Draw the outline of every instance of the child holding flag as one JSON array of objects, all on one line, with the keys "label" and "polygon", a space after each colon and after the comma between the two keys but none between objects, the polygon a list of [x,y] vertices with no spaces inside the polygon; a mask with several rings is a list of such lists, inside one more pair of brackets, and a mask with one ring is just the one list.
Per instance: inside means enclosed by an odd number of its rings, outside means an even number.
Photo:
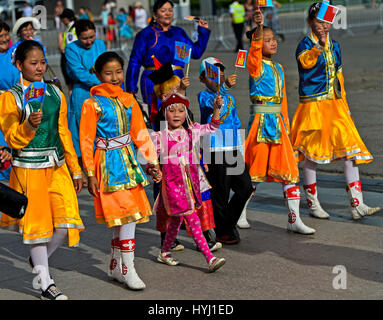
[{"label": "child holding flag", "polygon": [[254,15],[254,21],[256,28],[251,38],[251,45],[247,62],[247,66],[250,76],[250,99],[252,103],[250,111],[249,133],[245,143],[245,161],[248,167],[254,190],[262,182],[281,182],[285,201],[288,211],[288,221],[287,230],[303,234],[313,234],[315,230],[306,226],[301,219],[299,214],[300,188],[295,185],[299,180],[299,173],[294,154],[289,138],[289,122],[286,96],[284,72],[280,64],[272,61],[272,57],[277,51],[277,42],[273,31],[269,28],[263,26],[264,18],[258,7]]},{"label": "child holding flag", "polygon": [[296,52],[299,74],[299,90],[300,102],[292,120],[291,131],[291,137],[293,148],[297,151],[298,161],[304,161],[303,168],[304,187],[307,201],[311,215],[317,218],[329,218],[328,213],[323,210],[318,199],[316,176],[317,164],[326,164],[340,159],[344,159],[344,168],[347,185],[346,189],[351,203],[350,211],[353,219],[357,219],[374,214],[381,208],[371,208],[364,203],[359,175],[358,164],[371,162],[373,158],[363,142],[356,128],[347,103],[342,69],[340,45],[329,37],[330,25],[336,14],[336,8],[325,1],[321,4],[317,2],[309,7],[307,23],[308,22],[312,32],[299,43]]},{"label": "child holding flag", "polygon": [[[208,165],[207,177],[212,187],[211,194],[215,223],[216,240],[224,244],[235,244],[239,242],[240,238],[236,226],[239,217],[244,207],[247,200],[253,191],[249,174],[244,162],[241,147],[241,140],[238,129],[242,126],[239,117],[238,119],[235,98],[227,91],[236,84],[237,76],[234,74],[225,79],[224,71],[225,67],[221,61],[213,57],[209,57],[202,61],[200,67],[200,81],[206,86],[205,90],[199,93],[198,98],[200,108],[202,124],[210,123],[212,118],[214,102],[217,96],[222,97],[223,103],[220,110],[220,128],[208,138],[208,146],[204,145],[204,150],[209,150],[209,154],[204,154],[205,161]],[[229,202],[230,190],[235,191],[233,196]]]},{"label": "child holding flag", "polygon": [[[195,145],[201,136],[215,132],[219,126],[219,107],[222,103],[222,99],[218,96],[214,101],[213,117],[211,123],[202,125],[198,123],[192,123],[189,114],[189,99],[175,91],[162,101],[160,111],[165,120],[165,128],[160,131],[151,133],[155,143],[160,160],[163,177],[160,193],[155,203],[155,211],[165,208],[170,220],[162,248],[157,260],[171,266],[176,266],[179,262],[172,257],[170,250],[178,233],[182,222],[186,220],[196,244],[204,256],[208,265],[209,272],[214,272],[224,265],[226,259],[215,257],[211,252],[207,242],[202,233],[200,220],[196,211],[202,205],[200,182],[205,177],[200,175],[201,169],[199,163],[199,158],[195,151]],[[150,173],[153,168],[148,168]]]},{"label": "child holding flag", "polygon": [[[163,101],[171,93],[176,91],[184,95],[187,87],[191,84],[188,76],[184,76],[182,80],[174,74],[171,64],[169,62],[162,65],[153,56],[153,58],[158,69],[149,75],[149,77],[154,84],[154,95],[152,101]],[[209,190],[206,191],[201,193],[202,201],[202,207],[197,209],[197,214],[201,222],[201,228],[208,243],[210,250],[214,251],[221,248],[221,244],[215,241],[209,230],[215,228],[214,219]],[[164,208],[160,209],[156,211],[156,228],[161,234],[161,246],[162,248],[169,222],[169,217]],[[184,249],[184,246],[176,238],[171,248],[171,251],[179,251]],[[163,116],[161,113],[157,113],[157,118],[154,122],[154,130],[157,131],[161,130],[161,124],[160,122]],[[154,191],[154,198],[156,198],[160,188],[155,184]],[[152,108],[152,115],[155,115],[159,107]],[[188,234],[191,234],[190,228],[187,224]]]},{"label": "child holding flag", "polygon": [[78,163],[67,121],[67,107],[64,95],[55,85],[42,83],[46,68],[46,58],[42,47],[37,41],[27,40],[19,44],[15,52],[14,63],[22,75],[22,82],[17,84],[0,96],[0,128],[5,134],[5,139],[10,148],[14,149],[13,164],[10,179],[10,187],[20,192],[25,192],[28,199],[28,205],[24,217],[18,221],[3,214],[0,223],[1,227],[11,230],[18,231],[22,234],[23,243],[30,245],[30,256],[29,263],[33,266],[39,275],[41,288],[41,299],[58,300],[65,300],[69,299],[56,286],[49,273],[48,257],[68,238],[68,246],[75,246],[79,244],[79,232],[84,229],[79,213],[76,192],[79,193],[82,187],[82,180],[81,169]]}]

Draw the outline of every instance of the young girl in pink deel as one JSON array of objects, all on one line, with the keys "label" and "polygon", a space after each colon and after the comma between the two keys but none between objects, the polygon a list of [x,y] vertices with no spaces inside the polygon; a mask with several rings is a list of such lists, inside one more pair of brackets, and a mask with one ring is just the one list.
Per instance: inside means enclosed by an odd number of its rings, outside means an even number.
[{"label": "young girl in pink deel", "polygon": [[[199,164],[199,157],[194,148],[200,137],[218,130],[219,124],[219,108],[222,103],[222,99],[219,95],[215,101],[213,114],[211,123],[204,125],[197,123],[192,123],[188,114],[189,99],[178,93],[174,92],[161,102],[161,111],[165,119],[165,129],[151,134],[159,157],[163,178],[160,193],[155,203],[154,211],[165,208],[170,220],[162,248],[157,260],[162,263],[174,266],[180,262],[173,258],[170,252],[171,247],[179,231],[181,223],[185,219],[190,228],[194,240],[207,261],[210,272],[214,272],[225,263],[225,259],[213,256],[201,229],[201,224],[196,211],[202,204],[201,194],[200,185],[200,179],[206,179]],[[149,168],[148,171],[157,169]]]}]

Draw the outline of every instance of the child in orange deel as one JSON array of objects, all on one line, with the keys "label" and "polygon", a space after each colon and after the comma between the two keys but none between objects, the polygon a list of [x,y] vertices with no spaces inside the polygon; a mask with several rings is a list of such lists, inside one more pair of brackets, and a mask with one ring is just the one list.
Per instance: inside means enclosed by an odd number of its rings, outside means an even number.
[{"label": "child in orange deel", "polygon": [[251,37],[251,46],[248,57],[247,66],[250,76],[250,98],[252,102],[248,137],[245,142],[245,161],[248,167],[254,189],[262,182],[281,182],[286,205],[288,210],[288,221],[287,230],[303,234],[313,234],[315,230],[305,225],[301,219],[299,211],[300,197],[300,187],[295,184],[299,181],[299,172],[289,137],[289,124],[284,73],[281,64],[272,61],[272,57],[277,51],[277,41],[272,30],[263,26],[264,19],[262,13],[258,8],[254,15],[254,21],[256,28]]},{"label": "child in orange deel", "polygon": [[136,223],[144,223],[149,221],[149,217],[152,213],[144,188],[149,183],[139,163],[134,147],[137,146],[143,156],[157,171],[153,172],[154,181],[162,179],[155,149],[148,132],[139,106],[133,95],[125,92],[120,88],[124,78],[123,67],[125,62],[119,55],[113,52],[105,52],[96,59],[95,66],[96,74],[102,84],[92,87],[91,92],[91,98],[85,100],[82,109],[80,128],[80,142],[83,164],[88,176],[88,190],[94,198],[95,214],[97,223],[105,223],[107,227],[113,229],[113,236],[111,244],[112,253],[108,273],[109,278],[123,283],[133,290],[140,290],[146,288],[145,284],[136,273],[134,262]]}]

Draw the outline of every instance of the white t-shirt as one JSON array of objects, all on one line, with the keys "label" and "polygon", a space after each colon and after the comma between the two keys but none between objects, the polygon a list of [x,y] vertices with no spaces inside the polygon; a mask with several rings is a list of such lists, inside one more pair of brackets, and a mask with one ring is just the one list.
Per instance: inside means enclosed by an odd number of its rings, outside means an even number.
[{"label": "white t-shirt", "polygon": [[146,27],[147,25],[147,14],[145,10],[145,9],[141,8],[143,9],[135,9],[135,24],[137,28],[141,28],[142,29]]}]

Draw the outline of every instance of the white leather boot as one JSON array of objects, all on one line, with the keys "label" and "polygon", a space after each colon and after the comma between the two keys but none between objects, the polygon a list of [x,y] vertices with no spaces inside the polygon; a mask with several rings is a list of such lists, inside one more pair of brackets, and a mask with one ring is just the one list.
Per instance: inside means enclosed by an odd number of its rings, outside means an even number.
[{"label": "white leather boot", "polygon": [[300,190],[299,186],[295,186],[288,189],[284,194],[285,202],[286,206],[289,211],[288,216],[288,223],[287,230],[293,232],[307,235],[315,233],[315,229],[306,226],[303,222],[300,217],[299,211],[300,197]]},{"label": "white leather boot", "polygon": [[121,240],[120,243],[122,263],[122,273],[124,282],[130,289],[135,290],[141,290],[146,288],[145,284],[139,277],[136,271],[134,263],[135,239],[129,239],[127,240]]},{"label": "white leather boot", "polygon": [[111,258],[108,271],[108,278],[111,280],[115,280],[121,283],[124,283],[124,281],[122,273],[122,265],[121,258],[120,243],[119,238],[116,238],[111,241]]},{"label": "white leather boot", "polygon": [[244,207],[240,217],[239,218],[237,224],[238,227],[242,229],[248,229],[250,228],[250,224],[248,222],[246,217],[247,213],[247,208],[248,204],[252,198],[255,192],[256,191],[254,191],[247,201]]},{"label": "white leather boot", "polygon": [[312,216],[316,218],[325,219],[329,218],[329,215],[326,211],[325,212],[321,206],[317,196],[317,184],[315,183],[310,185],[305,185],[304,187],[307,203],[309,208],[309,212],[310,216]]},{"label": "white leather boot", "polygon": [[350,207],[350,212],[354,220],[358,220],[364,216],[368,216],[372,215],[376,213],[381,209],[380,207],[376,207],[372,208],[363,203],[363,197],[361,183],[360,181],[356,181],[346,186],[346,190],[350,199],[351,209]]}]

